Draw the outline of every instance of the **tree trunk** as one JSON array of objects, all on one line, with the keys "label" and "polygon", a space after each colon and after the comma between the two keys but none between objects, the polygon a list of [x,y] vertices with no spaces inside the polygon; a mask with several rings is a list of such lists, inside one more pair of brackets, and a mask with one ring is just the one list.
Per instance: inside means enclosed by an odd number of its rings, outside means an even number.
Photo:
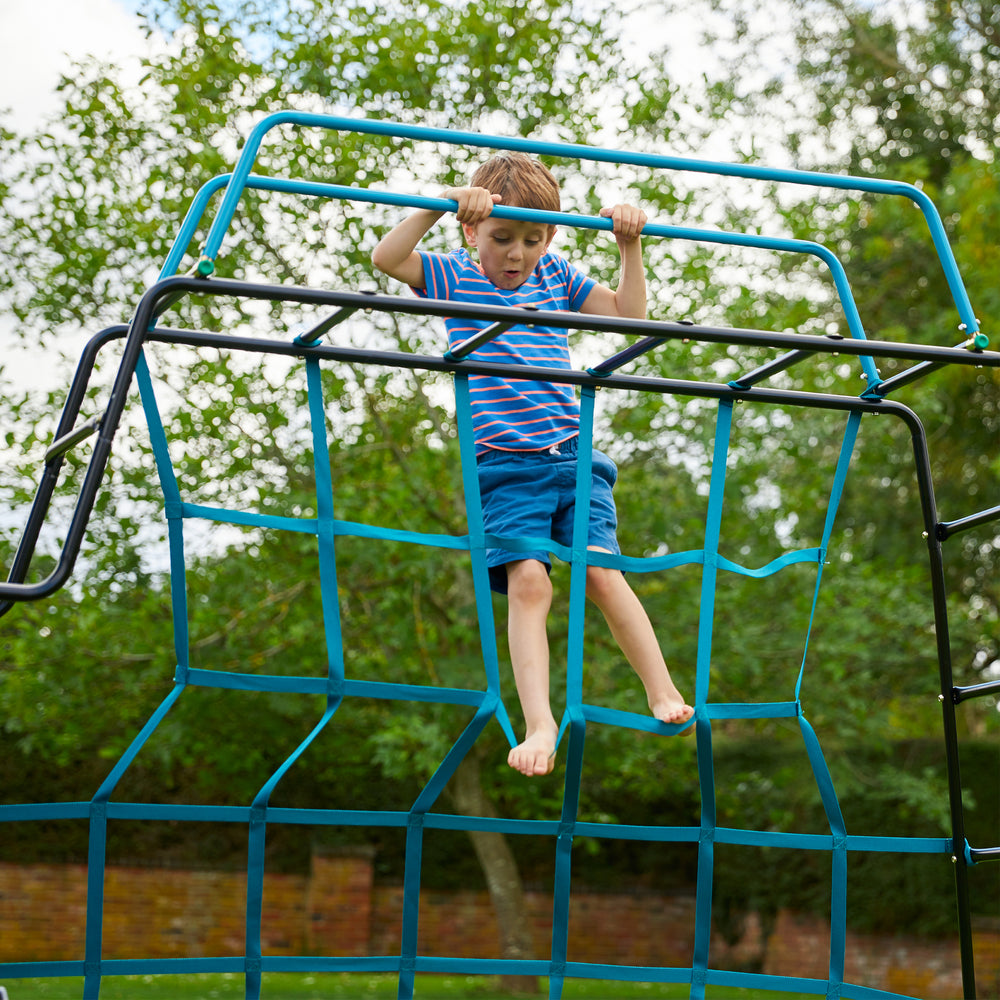
[{"label": "tree trunk", "polygon": [[[522,880],[513,854],[503,833],[488,831],[469,831],[469,836],[485,876],[500,933],[502,959],[529,960],[535,958],[530,924],[527,918]],[[462,761],[447,789],[458,811],[464,815],[494,817],[498,814],[483,790],[479,760],[471,753]],[[510,974],[501,976],[500,987],[504,992],[523,994],[539,994],[539,984],[536,976]]]}]

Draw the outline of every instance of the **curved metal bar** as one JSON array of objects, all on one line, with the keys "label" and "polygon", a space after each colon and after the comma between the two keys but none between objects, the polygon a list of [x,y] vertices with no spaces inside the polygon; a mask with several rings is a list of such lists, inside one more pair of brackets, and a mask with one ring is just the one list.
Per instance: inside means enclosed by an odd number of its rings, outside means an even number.
[{"label": "curved metal bar", "polygon": [[[452,315],[496,321],[526,322],[533,314],[515,308],[491,308],[437,300],[423,300],[277,286],[187,276],[168,278],[155,284],[141,300],[129,329],[124,352],[59,560],[51,575],[34,585],[22,582],[55,480],[29,520],[35,537],[23,539],[17,562],[18,573],[0,585],[0,602],[44,599],[65,585],[72,572],[103,476],[144,341],[149,340],[300,356],[311,355],[445,371],[462,370],[510,377],[510,365],[457,362],[438,357],[272,342],[257,338],[187,331],[159,332],[151,330],[153,319],[164,305],[184,294],[209,294],[349,307],[437,316]],[[883,342],[846,340],[834,343],[823,337],[597,317],[568,312],[547,314],[548,325],[577,329],[661,336],[669,338],[784,346],[794,345],[817,351],[891,356],[1000,367],[1000,353],[992,352],[971,356],[965,350]],[[644,377],[607,376],[598,378],[585,372],[542,369],[539,377],[579,385],[598,385],[719,398],[785,402],[795,405],[913,414],[906,406],[883,400],[860,401],[856,398],[761,389],[739,390],[728,386]],[[72,388],[59,433],[69,433],[79,409],[97,350],[108,340],[121,335],[124,329],[119,325],[94,338]]]},{"label": "curved metal bar", "polygon": [[[40,532],[46,518],[65,455],[66,449],[53,451],[53,446],[47,451],[45,466],[17,549],[8,576],[8,585],[23,586],[37,543]],[[102,348],[112,341],[123,337],[129,329],[125,324],[119,324],[107,328],[92,337],[85,346],[76,370],[55,435],[55,442],[65,441],[76,432],[75,426],[97,356]],[[13,606],[13,597],[22,591],[4,592],[0,586],[0,618]]]},{"label": "curved metal bar", "polygon": [[[826,247],[816,242],[789,238],[779,238],[649,223],[642,230],[647,236],[779,252],[798,253],[819,258],[829,268],[852,338],[864,340],[866,336],[846,272],[837,256]],[[355,187],[319,182],[263,177],[248,174],[243,181],[244,188],[349,200],[365,203],[424,209],[443,212],[455,212],[458,204],[452,200],[369,190]],[[491,214],[498,218],[611,232],[614,226],[609,218],[497,205]],[[876,386],[881,380],[872,360],[863,354],[861,362],[869,388]],[[214,269],[214,255],[207,244],[199,265],[200,273],[207,277]],[[172,249],[169,261],[161,277],[167,277],[175,271],[181,255]],[[193,205],[185,221],[184,248],[188,243],[197,219],[189,224],[195,213]],[[199,211],[203,211],[209,197],[222,185],[217,182],[207,194],[204,187],[198,197]],[[216,234],[220,242],[224,234]]]},{"label": "curved metal bar", "polygon": [[210,266],[217,256],[265,136],[274,128],[285,124],[446,144],[521,151],[534,154],[757,180],[780,183],[906,197],[921,210],[962,322],[971,335],[979,328],[938,211],[929,197],[917,186],[903,182],[792,169],[781,169],[591,147],[580,144],[559,143],[433,128],[392,122],[289,111],[271,113],[260,121],[246,140],[219,210],[206,239],[202,257]]}]

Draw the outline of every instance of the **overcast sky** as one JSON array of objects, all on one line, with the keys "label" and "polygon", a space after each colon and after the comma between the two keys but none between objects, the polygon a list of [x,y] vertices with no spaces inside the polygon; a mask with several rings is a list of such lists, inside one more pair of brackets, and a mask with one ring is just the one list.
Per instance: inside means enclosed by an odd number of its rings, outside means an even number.
[{"label": "overcast sky", "polygon": [[112,56],[120,63],[145,49],[145,41],[135,14],[136,0],[0,0],[0,107],[13,110],[13,122],[19,131],[35,126],[44,114],[57,108],[55,90],[61,74],[67,71],[72,59],[87,55]]},{"label": "overcast sky", "polygon": [[[69,72],[73,61],[89,56],[112,59],[119,67],[126,68],[149,49],[136,12],[140,0],[0,0],[0,108],[6,112],[3,119],[19,133],[30,133],[61,105],[55,90],[61,76]],[[40,348],[21,343],[10,350],[10,317],[0,315],[0,342],[7,341],[0,362],[20,380],[49,382],[43,373],[61,381],[64,376],[34,362]],[[641,0],[632,0],[623,5],[634,11],[628,23],[630,43],[647,50],[662,41],[665,28],[660,19],[644,18]],[[671,33],[694,30],[684,17],[671,20]],[[682,76],[685,59],[670,67],[674,76]],[[76,356],[75,343],[69,346],[69,354]],[[87,338],[81,332],[80,343]]]}]

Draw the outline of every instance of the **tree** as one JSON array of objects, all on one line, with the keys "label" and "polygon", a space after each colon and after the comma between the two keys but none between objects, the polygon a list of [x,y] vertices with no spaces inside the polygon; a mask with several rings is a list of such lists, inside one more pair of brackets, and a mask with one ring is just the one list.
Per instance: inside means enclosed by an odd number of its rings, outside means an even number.
[{"label": "tree", "polygon": [[[692,135],[682,133],[680,103],[657,61],[626,67],[609,8],[588,17],[555,0],[476,7],[300,3],[270,5],[150,0],[146,23],[174,39],[167,52],[149,57],[141,95],[122,86],[114,70],[89,63],[64,84],[66,112],[36,136],[0,136],[0,246],[20,267],[0,275],[0,295],[26,337],[122,320],[166,253],[174,227],[200,183],[227,170],[254,117],[278,108],[326,109],[476,130],[684,152],[731,112],[753,121],[743,78],[713,82]],[[23,664],[0,691],[20,745],[65,761],[74,741],[115,754],[162,691],[170,629],[163,580],[148,559],[150,514],[160,509],[144,433],[128,425],[92,530],[81,592],[113,610],[90,616],[94,648],[52,647],[66,719],[34,727],[28,707],[52,696],[51,675],[33,666],[37,636],[57,614],[85,615],[78,591],[18,612],[7,662]],[[884,515],[914,496],[904,444],[875,426],[873,455],[849,481],[816,640],[827,686],[807,677],[810,717],[848,741],[882,737],[888,724],[924,725],[889,695],[924,692],[930,640],[912,596],[923,584],[913,560],[912,507],[890,533]],[[199,503],[251,502],[266,510],[307,510],[315,505],[301,384],[278,367],[151,348],[148,352],[184,489]],[[339,516],[423,531],[463,531],[452,414],[434,378],[348,369],[326,374]],[[465,566],[444,554],[346,542],[341,546],[342,599],[352,675],[462,684],[478,656]],[[296,673],[324,667],[316,636],[315,556],[305,542],[258,531],[221,532],[192,570],[192,655],[200,665]],[[862,311],[876,331],[898,322],[890,301],[907,301],[906,324],[923,309],[907,284],[914,220],[872,207],[766,199],[762,218],[729,187],[703,189],[641,170],[562,164],[567,208],[594,213],[607,194],[632,185],[661,220],[802,235],[845,248],[853,277],[888,261],[880,246],[905,248],[873,280]],[[701,547],[713,413],[705,402],[604,392],[598,439],[623,468],[618,495],[624,551],[639,554]],[[726,554],[757,566],[784,548],[815,544],[841,427],[835,419],[739,407],[725,528]],[[838,308],[818,270],[762,254],[651,240],[647,247],[655,317],[820,332],[840,324]],[[368,251],[393,214],[248,193],[219,260],[220,274],[348,288],[371,287]],[[151,759],[178,771],[206,801],[244,793],[257,773],[302,735],[313,707],[292,699],[267,707],[208,698],[165,724]],[[810,613],[811,580],[803,570],[759,585],[727,580],[720,591],[716,691],[735,700],[786,694],[802,654],[801,630]],[[391,183],[425,195],[467,172],[469,153],[286,129],[267,141],[258,172],[378,186]],[[593,815],[628,820],[635,808],[696,810],[693,741],[661,745],[600,730],[591,737],[584,805]],[[462,720],[432,709],[414,721],[383,710],[350,718],[336,767],[358,776],[373,759],[403,798],[406,774],[425,773]],[[699,596],[695,571],[637,579],[672,664],[692,684]],[[503,775],[499,735],[492,731],[451,790],[458,801],[536,816],[553,810],[550,792]],[[641,370],[722,382],[757,363],[752,351],[671,342],[644,358]],[[212,303],[187,301],[170,324],[287,332],[313,314]],[[588,636],[588,695],[603,703],[642,711],[641,697],[601,629]],[[973,552],[972,584],[960,591],[988,660],[996,605],[989,588],[992,553]],[[355,336],[408,350],[440,350],[435,325],[374,318]],[[995,198],[995,181],[970,158],[940,189],[957,211]],[[616,265],[604,234],[565,232],[561,248],[606,281]],[[127,718],[92,733],[72,711],[97,688],[117,691]],[[977,482],[986,448],[942,448],[937,461],[960,482]],[[9,448],[44,441],[54,407],[24,406]],[[757,806],[757,779],[721,803],[723,815],[776,821]],[[836,360],[788,375],[808,387],[843,387],[842,364]],[[945,375],[931,412],[958,412],[968,378]],[[815,113],[787,128],[794,151],[816,149]],[[582,366],[607,356],[621,345],[588,336],[578,344]],[[336,787],[324,742],[309,757],[310,773]],[[144,647],[127,648],[118,622],[134,614],[143,625]],[[873,668],[870,647],[890,627],[901,638]],[[969,259],[990,267],[987,238],[960,247]],[[290,778],[277,792],[292,802],[307,792]],[[996,398],[988,379],[978,388],[984,413]],[[486,867],[500,856],[499,844],[479,844]],[[247,748],[247,723],[267,738]],[[506,923],[511,956],[524,951]],[[922,294],[942,316],[934,285]],[[489,884],[511,886],[507,866]],[[921,790],[908,789],[902,806],[920,801]],[[501,902],[516,912],[516,885]]]},{"label": "tree", "polygon": [[[127,89],[113,68],[88,61],[63,82],[65,109],[37,136],[4,135],[0,245],[20,266],[0,290],[24,337],[41,327],[93,327],[123,319],[169,248],[173,226],[202,182],[226,170],[251,117],[277,108],[337,109],[452,126],[583,140],[595,129],[602,98],[630,78],[608,29],[614,15],[582,16],[558,0],[494,4],[488,11],[435,2],[416,11],[403,4],[329,3],[246,4],[150,0],[143,12],[149,30],[166,33],[169,49],[146,59],[142,89]],[[148,512],[159,506],[147,474],[151,451],[141,432],[127,426],[128,462],[116,465],[84,551],[86,605],[70,601],[77,624],[91,608],[94,649],[71,647],[82,668],[62,681],[61,692],[70,705],[127,677],[127,699],[115,725],[85,735],[69,721],[33,726],[23,705],[53,692],[46,673],[31,668],[34,621],[67,598],[23,614],[17,638],[4,643],[10,661],[25,664],[2,690],[19,744],[64,761],[74,740],[113,756],[122,750],[133,721],[147,712],[168,660],[167,591],[148,563]],[[183,487],[209,503],[249,493],[264,507],[315,503],[294,399],[281,398],[260,368],[196,357],[182,374],[167,365],[168,426]],[[432,460],[443,445],[454,460],[451,419],[431,402],[432,385],[393,374],[354,372],[331,379],[332,405],[343,415],[337,422],[338,501],[364,521],[409,508],[412,528],[460,531],[460,491],[452,469],[440,476]],[[196,662],[275,671],[323,664],[315,644],[316,596],[301,589],[306,549],[259,532],[231,541],[192,568],[192,655]],[[414,680],[466,678],[479,646],[468,604],[467,573],[414,557],[402,547],[379,559],[360,547],[347,558],[343,596],[353,671],[377,675],[388,667]],[[249,195],[239,209],[220,271],[275,282],[370,285],[369,253],[376,221],[349,207],[311,205]],[[236,716],[222,699],[208,696],[195,714],[170,716],[147,754],[184,771],[211,754],[214,773],[193,790],[201,795],[235,794],[300,731],[307,708],[286,701],[281,711]],[[438,187],[469,168],[468,151],[429,151],[405,143],[284,133],[264,149],[257,169],[373,186],[406,173]],[[500,904],[505,951],[522,958],[528,948],[515,920],[517,892],[502,845],[495,840],[476,845]],[[194,300],[175,317],[178,325],[293,325],[304,318]],[[107,655],[97,637],[119,616],[138,612],[155,621],[140,647]],[[401,764],[400,729],[387,720],[354,741],[356,760],[365,746],[391,770]],[[391,323],[376,331],[382,342],[413,348],[429,335],[417,326]],[[460,808],[487,802],[471,760],[454,791]],[[424,743],[439,744],[454,722],[428,715]],[[246,746],[248,717],[267,739]],[[43,440],[52,418],[39,415],[31,434]],[[113,601],[112,615],[97,610]]]}]

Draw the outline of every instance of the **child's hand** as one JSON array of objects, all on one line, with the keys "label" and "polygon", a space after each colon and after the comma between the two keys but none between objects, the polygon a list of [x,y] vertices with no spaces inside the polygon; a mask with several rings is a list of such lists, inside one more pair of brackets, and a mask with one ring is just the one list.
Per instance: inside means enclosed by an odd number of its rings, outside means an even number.
[{"label": "child's hand", "polygon": [[445,192],[442,197],[459,202],[456,215],[459,222],[468,225],[476,225],[481,222],[491,214],[493,206],[501,201],[501,195],[491,194],[487,189],[478,187],[451,188]]},{"label": "child's hand", "polygon": [[613,231],[619,244],[632,242],[638,239],[647,221],[647,215],[640,209],[634,206],[626,204],[618,204],[612,207],[601,208],[600,217],[611,218],[613,225]]}]

